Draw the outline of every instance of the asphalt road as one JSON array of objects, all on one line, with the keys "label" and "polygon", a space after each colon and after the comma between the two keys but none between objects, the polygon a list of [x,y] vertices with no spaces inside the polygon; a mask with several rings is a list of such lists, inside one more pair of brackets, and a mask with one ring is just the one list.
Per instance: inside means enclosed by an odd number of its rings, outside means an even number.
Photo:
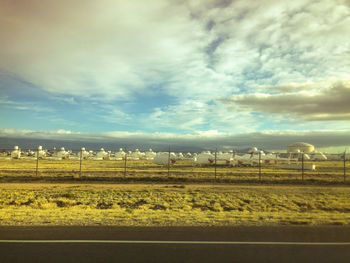
[{"label": "asphalt road", "polygon": [[331,227],[291,227],[280,227],[151,227],[0,227],[0,263],[11,262],[114,262],[318,262],[350,262],[350,227],[337,226]]}]

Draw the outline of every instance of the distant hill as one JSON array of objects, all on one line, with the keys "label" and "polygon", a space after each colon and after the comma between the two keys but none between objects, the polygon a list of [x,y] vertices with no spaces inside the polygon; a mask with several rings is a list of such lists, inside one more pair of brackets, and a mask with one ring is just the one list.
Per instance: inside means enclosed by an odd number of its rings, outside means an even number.
[{"label": "distant hill", "polygon": [[[169,145],[164,145],[164,143],[156,142],[136,142],[124,140],[103,141],[99,142],[94,142],[71,140],[56,140],[42,139],[20,138],[0,138],[0,150],[8,150],[13,149],[14,146],[17,145],[22,149],[36,149],[40,144],[45,149],[50,149],[64,147],[68,150],[78,151],[82,146],[89,150],[98,150],[101,148],[114,151],[122,148],[128,150],[133,150],[138,149],[142,151],[147,150],[151,148],[155,151],[168,151]],[[170,145],[171,152],[172,151],[179,152],[199,152],[208,149],[201,147],[181,145]]]},{"label": "distant hill", "polygon": [[[172,141],[167,144],[167,142],[154,140],[144,140],[122,139],[116,138],[112,140],[91,141],[83,140],[62,140],[44,139],[22,138],[10,138],[0,137],[0,151],[13,149],[14,145],[18,145],[22,150],[35,149],[40,145],[45,149],[51,150],[55,147],[58,149],[63,146],[67,150],[79,151],[81,147],[85,147],[88,150],[98,150],[102,148],[113,151],[119,150],[121,148],[132,151],[138,149],[141,151],[145,151],[151,148],[154,151],[168,151],[170,145],[170,150],[174,152],[197,152],[208,151],[214,152],[216,147],[211,148],[207,145],[199,146],[192,144]],[[235,152],[240,153],[248,153],[251,149],[253,147],[231,149]],[[221,149],[218,146],[218,151],[230,151],[230,149]]]}]

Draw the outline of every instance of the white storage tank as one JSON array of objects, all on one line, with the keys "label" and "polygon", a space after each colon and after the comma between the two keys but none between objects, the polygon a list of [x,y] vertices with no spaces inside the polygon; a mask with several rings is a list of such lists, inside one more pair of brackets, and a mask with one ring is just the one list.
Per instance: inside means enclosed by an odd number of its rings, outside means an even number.
[{"label": "white storage tank", "polygon": [[302,142],[296,142],[298,143],[291,144],[287,146],[287,152],[290,153],[300,152],[305,153],[310,153],[314,151],[315,150],[314,146],[308,143]]},{"label": "white storage tank", "polygon": [[140,153],[139,149],[136,149],[135,152],[134,151],[131,155],[131,159],[134,160],[139,160],[142,156],[141,151]]},{"label": "white storage tank", "polygon": [[88,151],[87,152],[85,147],[82,147],[80,153],[79,151],[77,155],[79,159],[81,154],[82,157],[80,158],[84,159],[88,159],[88,158],[90,154]]},{"label": "white storage tank", "polygon": [[120,148],[118,152],[115,153],[115,159],[118,160],[123,160],[125,157],[126,153],[124,152],[122,148]]},{"label": "white storage tank", "polygon": [[96,154],[95,159],[98,160],[102,160],[108,157],[109,156],[107,152],[105,152],[104,148],[101,148],[99,152]]},{"label": "white storage tank", "polygon": [[199,154],[193,158],[193,161],[198,164],[214,164],[215,158],[215,156],[208,151],[207,152],[203,152]]},{"label": "white storage tank", "polygon": [[152,162],[156,164],[163,165],[174,164],[176,161],[176,155],[174,153],[170,153],[170,155],[169,156],[169,152],[158,152],[152,161]]},{"label": "white storage tank", "polygon": [[11,158],[15,159],[19,159],[21,156],[21,152],[18,146],[14,146],[14,149],[11,153]]},{"label": "white storage tank", "polygon": [[46,153],[43,149],[42,146],[38,146],[37,152],[35,152],[35,157],[38,158],[42,158],[46,157]]},{"label": "white storage tank", "polygon": [[148,149],[150,150],[145,153],[146,160],[153,160],[155,158],[156,154],[156,153],[151,150],[153,149]]},{"label": "white storage tank", "polygon": [[69,153],[66,151],[65,150],[64,146],[63,148],[62,146],[60,150],[57,154],[57,157],[63,159],[65,159],[69,157]]}]

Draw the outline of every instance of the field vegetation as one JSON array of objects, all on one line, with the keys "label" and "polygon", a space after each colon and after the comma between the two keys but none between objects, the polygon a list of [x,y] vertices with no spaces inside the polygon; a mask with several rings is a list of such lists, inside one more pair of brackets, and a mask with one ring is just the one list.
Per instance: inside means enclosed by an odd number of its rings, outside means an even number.
[{"label": "field vegetation", "polygon": [[[79,160],[39,160],[38,173],[36,176],[36,160],[0,160],[0,181],[23,178],[25,180],[36,179],[64,178],[62,179],[77,178],[91,180],[130,181],[171,182],[211,182],[215,180],[218,182],[256,182],[259,178],[259,167],[239,167],[217,166],[215,178],[214,166],[201,166],[195,165],[190,161],[179,161],[170,167],[169,176],[168,174],[168,167],[154,164],[150,161],[144,160],[134,161],[128,160],[126,170],[124,161],[119,161],[105,160],[101,161],[89,160],[83,160],[82,165],[81,174]],[[304,171],[304,178],[306,182],[334,183],[338,184],[344,182],[344,163],[341,161],[320,161],[312,163],[316,164],[316,171]],[[281,169],[281,163],[276,164],[263,164],[261,168],[261,178],[263,182],[285,183],[300,182],[301,178],[301,170],[289,170]]]},{"label": "field vegetation", "polygon": [[338,225],[350,225],[350,188],[346,187],[294,186],[255,186],[209,185],[157,184],[84,184],[2,183],[0,187],[0,225],[110,225],[133,226],[201,226],[240,225],[288,225],[292,224],[319,225],[325,224]]}]

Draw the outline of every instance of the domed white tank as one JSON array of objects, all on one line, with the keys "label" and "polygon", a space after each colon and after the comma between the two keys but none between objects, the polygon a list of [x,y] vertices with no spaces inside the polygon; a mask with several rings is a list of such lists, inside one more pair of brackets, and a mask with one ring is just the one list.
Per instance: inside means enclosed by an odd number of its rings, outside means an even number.
[{"label": "domed white tank", "polygon": [[180,160],[184,160],[185,158],[182,152],[179,152],[177,155],[177,159]]},{"label": "domed white tank", "polygon": [[152,149],[149,149],[145,154],[146,161],[147,160],[153,160],[156,155],[155,151],[154,153]]},{"label": "domed white tank", "polygon": [[291,144],[287,146],[287,152],[290,153],[295,153],[299,151],[299,152],[304,153],[308,153],[306,154],[313,152],[315,148],[314,147],[313,145],[303,142],[296,142],[298,143]]},{"label": "domed white tank", "polygon": [[168,163],[173,164],[176,162],[176,155],[174,153],[170,153],[170,157],[169,154],[169,152],[160,152],[156,154],[156,155],[152,161],[153,163],[161,165],[168,165]]},{"label": "domed white tank", "polygon": [[108,157],[108,153],[106,152],[105,152],[104,148],[101,148],[99,152],[97,153],[95,158],[96,160],[100,160],[104,159]]},{"label": "domed white tank", "polygon": [[187,158],[192,158],[192,154],[189,152],[184,156]]},{"label": "domed white tank", "polygon": [[88,150],[87,152],[85,147],[83,147],[82,146],[81,151],[79,151],[77,155],[80,160],[80,155],[82,155],[82,159],[88,159],[90,154],[89,154]]},{"label": "domed white tank", "polygon": [[198,164],[214,164],[215,158],[215,156],[208,151],[207,152],[203,152],[194,157],[193,161]]},{"label": "domed white tank", "polygon": [[14,149],[11,153],[11,158],[15,159],[19,159],[21,156],[21,152],[18,146],[14,146]]},{"label": "domed white tank", "polygon": [[[220,165],[227,165],[234,164],[234,162],[233,153],[231,152],[226,153],[218,152],[216,158],[216,163]],[[214,155],[214,160],[215,158],[215,152]]]},{"label": "domed white tank", "polygon": [[133,151],[131,154],[131,159],[134,160],[139,160],[142,156],[141,151],[140,153],[139,149],[136,149],[134,153]]},{"label": "domed white tank", "polygon": [[62,146],[59,152],[57,152],[57,157],[60,158],[65,159],[69,157],[69,153],[66,151],[65,150],[64,146],[63,148]]},{"label": "domed white tank", "polygon": [[258,149],[255,147],[251,148],[248,152],[249,153],[253,153],[258,152]]},{"label": "domed white tank", "polygon": [[118,160],[123,160],[126,154],[121,147],[118,152],[115,153],[115,159]]},{"label": "domed white tank", "polygon": [[46,153],[43,149],[42,146],[38,146],[38,149],[35,153],[35,157],[42,158],[46,157]]},{"label": "domed white tank", "polygon": [[320,152],[315,152],[310,155],[311,160],[319,161],[323,161],[327,160],[327,156],[324,154]]}]

